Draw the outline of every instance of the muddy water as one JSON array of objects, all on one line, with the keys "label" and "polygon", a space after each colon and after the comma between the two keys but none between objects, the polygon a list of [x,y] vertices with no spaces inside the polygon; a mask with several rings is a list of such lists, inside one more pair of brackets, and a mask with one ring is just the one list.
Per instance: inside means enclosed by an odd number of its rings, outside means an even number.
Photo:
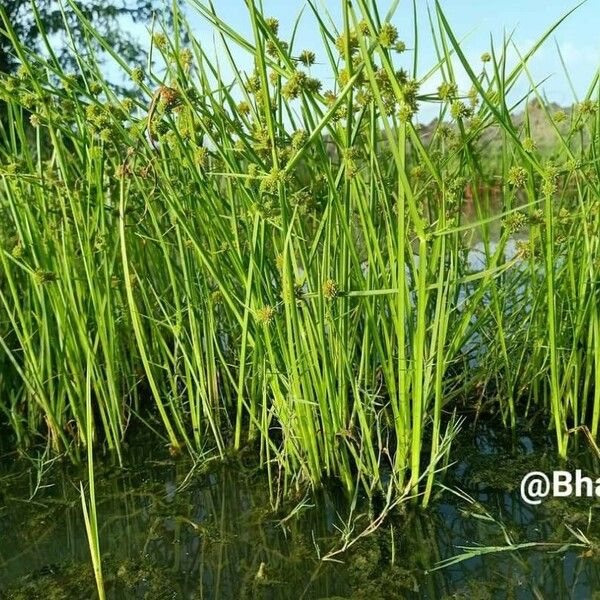
[{"label": "muddy water", "polygon": [[[443,485],[461,491],[460,495],[440,489],[434,505],[426,511],[408,507],[397,512],[376,533],[359,542],[336,562],[323,562],[318,559],[339,542],[337,528],[348,509],[344,496],[330,487],[296,515],[281,523],[291,507],[274,514],[270,509],[268,486],[263,474],[237,460],[190,472],[190,462],[170,459],[164,450],[140,439],[128,452],[128,468],[120,469],[105,460],[97,476],[98,516],[108,599],[215,599],[454,598],[591,598],[600,587],[600,562],[595,547],[578,547],[575,534],[579,528],[593,544],[600,543],[599,505],[591,500],[557,499],[532,508],[521,501],[518,487],[521,476],[532,468],[547,471],[557,467],[550,437],[521,434],[512,436],[489,429],[465,430],[454,444],[456,463],[449,468]],[[7,455],[0,461],[0,599],[84,599],[96,597],[77,486],[85,471],[54,462],[40,479],[33,463]],[[461,546],[507,546],[507,535],[513,543],[536,542],[556,545],[482,554],[443,569],[431,571],[444,560],[463,553]],[[580,468],[591,474],[600,472],[599,464],[582,439],[572,461],[560,468]]]}]

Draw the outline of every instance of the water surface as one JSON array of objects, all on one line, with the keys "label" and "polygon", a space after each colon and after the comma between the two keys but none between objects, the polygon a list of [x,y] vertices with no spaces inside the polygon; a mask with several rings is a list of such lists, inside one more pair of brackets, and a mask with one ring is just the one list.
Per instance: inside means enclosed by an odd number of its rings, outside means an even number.
[{"label": "water surface", "polygon": [[[425,511],[408,505],[395,513],[376,533],[358,542],[336,562],[324,562],[318,559],[339,544],[339,530],[349,509],[345,497],[330,486],[296,514],[282,522],[302,496],[278,512],[272,512],[265,475],[236,459],[227,464],[212,464],[191,472],[190,461],[170,458],[166,450],[141,440],[128,450],[128,467],[123,470],[104,461],[97,475],[98,518],[108,599],[263,599],[508,598],[592,598],[595,590],[600,590],[600,563],[594,546],[584,548],[567,545],[578,541],[573,533],[580,529],[592,543],[600,542],[599,505],[591,500],[559,499],[532,508],[521,501],[518,486],[521,476],[532,469],[581,468],[590,475],[598,472],[598,461],[582,439],[572,461],[561,467],[555,458],[551,437],[520,434],[513,436],[488,428],[464,431],[454,445],[455,462],[442,483],[461,494],[440,490],[433,505]],[[96,597],[78,489],[79,480],[85,480],[85,470],[55,462],[39,480],[37,465],[7,454],[0,463],[0,598],[36,600]],[[462,553],[461,546],[506,546],[505,532],[513,542],[556,543],[518,551],[483,554],[444,569],[433,570],[441,561]],[[366,518],[356,524],[357,533],[366,523]]]}]

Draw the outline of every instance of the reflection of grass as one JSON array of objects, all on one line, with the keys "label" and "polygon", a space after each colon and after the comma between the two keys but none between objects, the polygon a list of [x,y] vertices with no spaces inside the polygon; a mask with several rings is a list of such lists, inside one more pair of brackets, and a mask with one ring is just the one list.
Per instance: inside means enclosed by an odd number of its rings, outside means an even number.
[{"label": "reflection of grass", "polygon": [[[363,598],[423,597],[425,589],[430,597],[449,597],[456,591],[479,587],[501,592],[509,584],[523,591],[559,589],[565,596],[572,588],[571,573],[582,569],[581,577],[594,581],[598,573],[594,540],[599,539],[595,522],[587,523],[593,510],[588,501],[548,504],[530,521],[530,516],[517,514],[524,509],[502,491],[495,492],[493,467],[496,462],[510,462],[510,434],[493,442],[496,454],[484,456],[470,446],[468,434],[463,433],[454,446],[473,474],[487,467],[489,485],[479,492],[469,475],[463,485],[473,495],[482,493],[480,503],[447,492],[428,512],[402,504],[372,535],[361,537],[347,551],[334,557],[341,562],[319,561],[314,547],[318,544],[322,556],[340,546],[338,513],[351,520],[344,499],[312,498],[313,508],[300,501],[275,515],[266,510],[270,496],[266,477],[257,477],[252,469],[213,464],[213,470],[192,481],[186,477],[191,463],[183,459],[148,463],[147,456],[162,454],[149,443],[134,437],[136,449],[123,455],[132,469],[112,472],[100,463],[96,477],[96,503],[102,543],[102,564],[107,596],[145,594],[152,598],[201,596],[239,599],[242,585],[247,598],[288,598],[290,588],[305,598],[339,596]],[[2,591],[8,600],[45,598],[44,590],[54,590],[57,598],[93,597],[95,584],[93,568],[72,561],[83,560],[87,553],[84,530],[73,480],[80,478],[81,469],[69,467],[66,474],[57,462],[51,475],[56,486],[38,491],[37,507],[11,498],[5,518],[18,525],[19,546],[28,550],[21,561],[0,565],[0,589],[8,577],[14,583]],[[368,503],[362,502],[352,513],[358,517],[351,540],[369,523]],[[502,528],[496,523],[502,523],[514,545],[533,540],[544,544],[507,553]],[[424,573],[446,558],[468,552],[470,558],[447,568]],[[44,523],[22,525],[21,511],[37,515]],[[592,545],[584,548],[564,524],[576,532],[580,528]],[[529,459],[548,468],[557,460],[548,452],[548,465],[535,453]],[[61,533],[50,531],[53,542],[40,543],[51,522]],[[21,475],[21,483],[12,490],[28,494],[27,476]],[[477,554],[482,548],[501,547],[500,554]],[[31,574],[15,582],[28,563],[32,564]],[[522,465],[518,454],[514,461],[515,479]],[[263,562],[263,579],[255,580]],[[461,481],[463,472],[453,467]],[[23,529],[32,531],[26,539]]]},{"label": "reflection of grass", "polygon": [[86,396],[85,400],[86,410],[86,433],[87,447],[89,499],[89,505],[86,499],[83,483],[80,484],[80,493],[86,531],[98,594],[99,600],[105,600],[105,594],[99,538],[97,514],[96,509],[95,478],[93,456],[93,447],[92,443],[93,437],[92,404],[91,388],[90,363],[88,359],[88,364],[86,380]]},{"label": "reflection of grass", "polygon": [[470,504],[472,508],[469,514],[470,517],[496,526],[503,536],[505,543],[501,545],[455,546],[459,553],[442,560],[430,569],[430,572],[451,567],[465,561],[491,554],[505,553],[515,553],[512,560],[519,561],[518,551],[535,549],[563,553],[577,549],[582,549],[590,553],[594,547],[592,543],[581,530],[565,525],[572,537],[572,541],[560,542],[516,542],[506,525],[494,517],[481,504],[464,492],[445,488],[447,492],[452,492]]},{"label": "reflection of grass", "polygon": [[[0,131],[3,239],[0,255],[0,407],[20,442],[44,436],[53,450],[78,459],[97,439],[119,455],[132,418],[147,424],[175,457],[185,450],[200,461],[248,446],[261,458],[274,498],[336,477],[350,494],[363,493],[390,506],[411,495],[428,504],[437,471],[447,464],[457,427],[456,410],[477,397],[514,429],[518,417],[536,412],[551,421],[561,456],[566,454],[570,429],[586,424],[595,439],[600,418],[600,318],[597,302],[598,240],[597,77],[570,117],[558,119],[532,82],[521,122],[512,120],[507,100],[519,80],[528,78],[527,64],[554,27],[509,70],[506,59],[510,41],[488,54],[482,66],[469,64],[440,7],[431,15],[438,62],[424,77],[416,71],[417,39],[408,54],[395,26],[364,0],[343,3],[341,31],[333,33],[324,14],[308,2],[323,38],[334,87],[329,93],[312,77],[313,56],[250,3],[251,39],[245,39],[220,20],[209,4],[192,2],[214,28],[233,72],[233,84],[207,54],[179,13],[175,30],[154,33],[152,50],[165,58],[166,73],[132,71],[76,9],[89,35],[96,38],[138,88],[135,98],[118,97],[105,81],[94,56],[79,54],[80,74],[66,74],[54,58],[33,55],[14,36],[6,18],[4,25],[22,64],[17,76],[4,78],[0,87],[9,119]],[[439,120],[427,136],[419,137],[414,118],[423,101],[440,105]],[[477,143],[492,131],[501,137],[499,164],[491,174]],[[92,474],[90,470],[89,537],[99,583],[101,577]],[[555,139],[551,164],[541,152],[533,125],[543,116]],[[475,227],[481,237],[482,268],[470,265],[468,232]],[[473,89],[457,88],[452,57],[461,62]],[[436,95],[425,95],[419,90],[432,76],[444,79]],[[255,71],[245,74],[238,68],[238,52],[252,59]],[[507,244],[526,229],[513,260],[506,257]],[[490,208],[490,188],[500,200],[499,215]],[[500,223],[497,241],[491,227]]]}]

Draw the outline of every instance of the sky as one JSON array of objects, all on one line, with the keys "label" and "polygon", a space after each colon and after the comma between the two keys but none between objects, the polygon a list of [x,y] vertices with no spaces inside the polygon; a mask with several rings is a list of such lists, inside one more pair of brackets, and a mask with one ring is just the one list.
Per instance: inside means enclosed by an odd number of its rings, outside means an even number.
[{"label": "sky", "polygon": [[[518,60],[518,53],[524,54],[547,30],[567,12],[576,6],[578,2],[566,0],[440,0],[441,6],[469,61],[478,71],[481,67],[480,57],[483,52],[490,50],[492,39],[496,49],[500,47],[505,34],[510,35],[518,51],[511,48],[509,62],[514,66]],[[537,83],[547,78],[542,88],[547,98],[562,105],[569,105],[585,96],[600,64],[600,0],[588,0],[559,26],[530,63],[530,74]],[[288,40],[298,13],[305,7],[299,26],[295,48],[298,52],[306,48],[317,51],[317,62],[312,74],[323,79],[324,89],[332,88],[333,82],[314,16],[303,0],[263,0],[264,15],[277,17],[280,22],[280,37]],[[437,63],[436,55],[429,24],[428,9],[435,15],[434,1],[416,0],[419,28],[418,74],[422,76]],[[221,18],[235,30],[252,40],[252,34],[247,10],[243,0],[213,0],[217,12]],[[412,9],[412,0],[401,0],[392,20],[409,49],[397,65],[412,68],[414,42]],[[223,53],[210,27],[193,8],[186,10],[195,34],[209,54],[223,59]],[[328,13],[339,28],[342,23],[339,0],[316,0],[322,16]],[[457,82],[462,91],[467,92],[470,87],[469,79],[455,60]],[[148,40],[149,36],[143,25],[136,25],[132,30],[132,35]],[[437,75],[424,85],[424,92],[434,91],[441,81]],[[240,52],[235,58],[244,68],[251,69],[251,59]],[[423,109],[420,119],[426,121],[435,116],[436,106]],[[376,2],[380,14],[385,15],[390,5],[390,0]],[[560,61],[558,47],[561,53],[575,92],[575,98]],[[525,76],[517,92],[525,92],[529,84]]]}]

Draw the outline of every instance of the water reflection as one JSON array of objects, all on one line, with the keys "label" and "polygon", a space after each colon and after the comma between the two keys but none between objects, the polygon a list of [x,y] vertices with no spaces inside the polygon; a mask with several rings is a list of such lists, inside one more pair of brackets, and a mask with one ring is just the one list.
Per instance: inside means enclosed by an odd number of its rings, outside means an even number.
[{"label": "water reflection", "polygon": [[[97,489],[101,542],[109,598],[307,599],[360,598],[591,598],[600,585],[600,567],[595,550],[573,548],[556,553],[557,547],[484,554],[441,570],[429,571],[440,561],[461,553],[460,546],[506,546],[505,529],[515,542],[574,542],[572,531],[579,527],[592,540],[600,539],[600,524],[593,501],[556,500],[538,507],[527,506],[519,499],[518,484],[522,475],[531,469],[550,470],[556,465],[550,439],[480,429],[475,433],[465,432],[455,446],[457,459],[444,483],[471,495],[475,503],[445,491],[429,511],[407,508],[389,520],[376,534],[363,539],[341,558],[343,563],[323,562],[317,559],[336,543],[336,527],[347,510],[344,497],[330,490],[311,500],[311,505],[281,526],[280,520],[287,513],[272,514],[265,477],[242,465],[216,466],[206,473],[189,476],[190,463],[162,458],[161,451],[140,443],[130,453],[128,470],[104,465],[98,476]],[[0,474],[0,598],[92,598],[95,594],[77,484],[84,471],[56,464],[35,497],[27,501],[38,482],[34,471],[23,471],[24,462],[8,458],[2,462]],[[597,459],[582,444],[580,453],[565,468],[581,468],[590,475],[598,471]]]}]

